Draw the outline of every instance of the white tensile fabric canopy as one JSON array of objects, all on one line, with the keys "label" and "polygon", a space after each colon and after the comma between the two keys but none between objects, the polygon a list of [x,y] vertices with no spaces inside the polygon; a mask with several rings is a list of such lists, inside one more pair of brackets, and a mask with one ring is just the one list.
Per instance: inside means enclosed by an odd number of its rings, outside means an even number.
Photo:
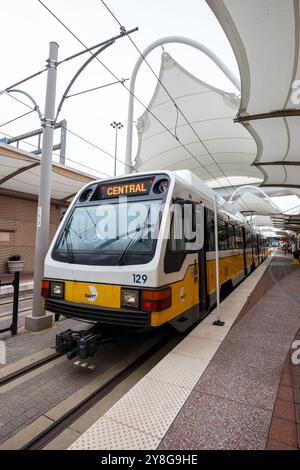
[{"label": "white tensile fabric canopy", "polygon": [[[251,165],[258,151],[254,140],[244,128],[233,122],[239,107],[239,97],[210,86],[195,77],[182,67],[167,53],[163,53],[158,83],[151,101],[148,107],[154,116],[146,110],[137,122],[138,138],[138,148],[134,168],[138,171],[161,169],[177,170],[182,169],[189,169],[213,187],[228,186],[232,184],[244,184],[262,181],[263,176],[259,169]],[[168,90],[169,94],[165,91],[164,87]],[[162,126],[155,117],[161,121]]]},{"label": "white tensile fabric canopy", "polygon": [[254,138],[257,144],[258,151],[254,164],[263,172],[264,178],[262,186],[282,186],[288,188],[294,188],[296,194],[300,194],[300,136],[299,128],[300,120],[300,36],[299,32],[300,24],[300,11],[299,0],[253,0],[249,1],[233,0],[206,0],[208,4],[217,17],[231,44],[237,59],[241,78],[241,101],[236,122],[241,122]]}]

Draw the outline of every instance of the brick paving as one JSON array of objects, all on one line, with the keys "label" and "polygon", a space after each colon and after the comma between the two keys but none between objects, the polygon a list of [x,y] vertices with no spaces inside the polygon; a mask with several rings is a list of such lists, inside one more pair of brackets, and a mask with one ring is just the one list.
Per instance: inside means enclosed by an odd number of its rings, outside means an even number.
[{"label": "brick paving", "polygon": [[[22,329],[25,321],[25,316],[21,316],[19,319],[19,325],[20,329],[18,334],[12,337],[10,332],[0,334],[0,340],[4,340],[6,345],[6,357],[7,365],[15,362],[40,351],[47,348],[55,346],[55,338],[56,334],[68,328],[81,329],[87,328],[89,325],[85,323],[70,319],[66,319],[62,316],[60,321],[55,323],[53,328],[41,332],[35,333],[28,332]],[[11,321],[10,319],[0,322],[0,329],[10,325]],[[0,365],[0,368],[5,367],[4,365]]]},{"label": "brick paving", "polygon": [[[31,378],[24,377],[25,381],[7,389],[0,387],[0,444],[8,439],[21,429],[74,393],[107,370],[125,357],[145,340],[141,339],[134,342],[110,343],[103,345],[95,355],[85,362],[95,365],[95,369],[82,368],[67,360],[50,363],[46,370]],[[34,333],[25,331],[21,328],[17,336],[12,336],[8,333],[0,335],[0,340],[4,340],[7,347],[7,365],[14,363],[26,357],[50,347],[54,349],[55,341],[55,335],[59,332],[70,328],[80,330],[91,327],[89,324],[62,317],[60,321],[55,323],[53,328]],[[24,318],[20,317],[20,326],[24,322]],[[0,328],[5,324],[1,321]]]},{"label": "brick paving", "polygon": [[[249,312],[264,295],[273,287],[274,287],[274,283],[267,270],[263,275],[260,281],[256,287],[251,293],[247,301],[233,325],[232,328],[236,325],[241,318]],[[279,281],[290,274],[294,272],[297,268],[291,264],[292,256],[287,255],[283,257],[278,257],[277,261],[276,270],[276,280]]]},{"label": "brick paving", "polygon": [[[296,450],[300,449],[300,382],[300,364],[293,364],[291,360],[291,356],[295,350],[291,349],[286,359],[282,373],[281,379],[274,407],[267,445],[267,450]],[[300,340],[300,330],[299,328],[294,340]]]},{"label": "brick paving", "polygon": [[299,293],[300,273],[299,267],[289,265],[289,258],[275,256],[268,270],[260,281],[246,307],[225,339],[164,437],[159,448],[171,450],[202,449],[295,449],[299,447],[300,380],[299,368],[291,367],[286,358],[294,338],[300,326],[300,297]]},{"label": "brick paving", "polygon": [[113,343],[109,343],[102,346],[96,355],[85,361],[96,366],[95,370],[77,366],[71,361],[66,360],[57,364],[53,363],[51,367],[37,375],[7,390],[0,388],[0,444],[5,441],[17,432],[56,405],[106,371],[129,354],[136,347],[135,343],[118,345]]},{"label": "brick paving", "polygon": [[[73,363],[66,360],[66,362],[52,368],[6,392],[0,391],[0,443],[6,440],[26,425],[63,400],[94,378],[103,369],[99,366],[93,370],[78,368]],[[62,317],[60,321],[55,323],[53,328],[39,332],[33,333],[22,330],[25,316],[19,318],[20,332],[14,337],[8,332],[0,335],[0,339],[5,341],[6,347],[6,360],[8,365],[49,347],[55,347],[55,334],[68,328],[83,329],[90,326],[85,323]],[[114,356],[114,351],[107,355],[111,357],[105,364],[109,365]],[[6,323],[10,325],[10,319],[0,322],[2,329]],[[0,365],[1,369],[6,365]]]}]

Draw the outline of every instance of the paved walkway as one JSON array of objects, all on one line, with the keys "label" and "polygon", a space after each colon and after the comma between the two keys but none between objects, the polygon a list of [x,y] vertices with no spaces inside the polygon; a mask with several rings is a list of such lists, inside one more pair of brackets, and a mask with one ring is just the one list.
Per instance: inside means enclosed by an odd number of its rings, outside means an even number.
[{"label": "paved walkway", "polygon": [[[297,440],[296,432],[284,429],[295,416],[295,409],[293,405],[289,406],[281,402],[277,405],[276,414],[281,405],[281,417],[272,420],[275,402],[281,381],[282,373],[291,345],[300,326],[300,269],[291,267],[289,260],[275,256],[264,278],[260,282],[262,286],[267,281],[267,290],[248,313],[232,328],[182,408],[159,446],[160,449],[258,449],[273,448],[297,448],[300,444]],[[277,281],[276,270],[282,278],[284,269],[291,273]],[[293,415],[286,419],[288,411]],[[283,406],[290,409],[284,413]]]},{"label": "paved walkway", "polygon": [[[235,449],[298,448],[300,432],[299,387],[299,365],[291,367],[289,351],[300,326],[300,267],[291,265],[291,257],[275,256],[269,266],[267,261],[260,267],[226,299],[221,304],[222,317],[226,322],[224,328],[212,326],[214,312],[206,319],[117,403],[76,441],[71,445],[70,449],[156,449],[175,450],[206,449]],[[278,400],[287,402],[282,404]]]}]

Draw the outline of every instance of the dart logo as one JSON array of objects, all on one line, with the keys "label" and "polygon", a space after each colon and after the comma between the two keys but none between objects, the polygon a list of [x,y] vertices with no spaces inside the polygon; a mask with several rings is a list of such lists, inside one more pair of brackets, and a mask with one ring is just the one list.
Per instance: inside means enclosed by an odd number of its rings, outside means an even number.
[{"label": "dart logo", "polygon": [[90,291],[90,294],[85,294],[85,297],[89,300],[87,301],[94,302],[95,302],[98,296],[98,294],[97,290],[95,286],[88,286]]}]

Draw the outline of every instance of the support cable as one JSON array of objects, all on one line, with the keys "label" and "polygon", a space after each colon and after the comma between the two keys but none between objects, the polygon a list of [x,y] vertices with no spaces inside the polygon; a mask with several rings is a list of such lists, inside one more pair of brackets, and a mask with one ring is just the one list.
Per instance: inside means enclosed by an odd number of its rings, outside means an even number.
[{"label": "support cable", "polygon": [[[229,184],[232,189],[234,187],[225,173],[206,145],[185,115],[161,80],[152,67],[149,62],[138,47],[132,38],[129,35],[128,38],[137,51],[140,55],[162,87],[172,102],[173,103],[177,113],[179,112],[182,116],[185,121],[197,138],[207,153],[211,158],[220,171],[223,175]],[[125,27],[121,23],[116,16],[108,6],[104,0],[100,0],[100,1],[117,23],[120,27],[120,28],[125,30]],[[250,210],[245,201],[241,198],[244,205],[248,210]],[[175,136],[176,140],[180,142],[177,135],[175,126]],[[228,194],[231,193],[227,190]],[[213,178],[217,181],[215,177]]]},{"label": "support cable", "polygon": [[[102,179],[102,175],[111,178],[113,175],[108,174],[102,171],[101,172],[79,162],[70,158],[66,158],[66,162],[67,161],[74,163],[87,169],[93,172],[95,172],[95,171],[100,174]],[[36,149],[39,149],[39,147],[29,142],[24,141],[24,144],[28,146],[32,147]],[[13,136],[2,131],[0,131],[0,135],[1,134],[9,138],[12,138]],[[52,152],[54,156],[60,157],[60,155],[54,152]],[[105,151],[99,148],[102,152],[106,153]]]},{"label": "support cable", "polygon": [[82,91],[76,93],[70,94],[67,97],[66,95],[66,99],[81,95],[87,93],[97,90],[107,87],[117,84],[121,84],[130,79],[126,78],[127,79],[122,78],[120,81],[116,81],[112,82],[96,87],[92,88]]},{"label": "support cable", "polygon": [[[196,162],[212,177],[212,179],[216,181],[219,187],[224,188],[219,182],[215,176],[206,168],[188,148],[188,147],[181,142],[160,120],[132,91],[124,84],[122,85],[144,109],[165,129],[165,131],[169,133]],[[77,41],[87,49],[89,49],[74,32],[70,30],[70,28],[61,20],[40,0],[37,1],[60,23]],[[121,81],[116,74],[97,57],[96,59],[105,69],[108,72],[118,81]],[[132,167],[122,162],[124,166]],[[229,195],[232,194],[228,191]],[[91,55],[93,53],[90,51]]]}]

